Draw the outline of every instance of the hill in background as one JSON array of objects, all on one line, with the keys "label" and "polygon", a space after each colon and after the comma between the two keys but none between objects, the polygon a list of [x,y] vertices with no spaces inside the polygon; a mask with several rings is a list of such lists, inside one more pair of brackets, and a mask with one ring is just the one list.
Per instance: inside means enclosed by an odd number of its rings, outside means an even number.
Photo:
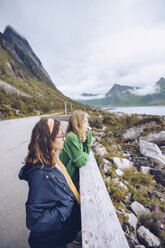
[{"label": "hill in background", "polygon": [[15,31],[11,26],[7,26],[4,33],[0,33],[0,108],[1,118],[8,118],[16,116],[26,116],[39,114],[52,113],[64,109],[64,102],[67,101],[70,105],[71,103],[73,108],[80,108],[81,104],[65,96],[58,90],[54,84],[37,56],[32,49],[27,40]]},{"label": "hill in background", "polygon": [[[84,104],[89,104],[93,106],[109,106],[113,107],[126,106],[154,106],[165,105],[165,80],[162,76],[159,81],[155,83],[156,84],[152,87],[148,87],[144,88],[127,86],[124,85],[114,84],[112,88],[106,93],[104,97],[99,97],[99,94],[97,98],[93,97],[89,100],[89,94],[86,93],[86,95],[82,94],[83,95],[83,99],[78,101]],[[87,100],[84,96],[88,96]]]}]

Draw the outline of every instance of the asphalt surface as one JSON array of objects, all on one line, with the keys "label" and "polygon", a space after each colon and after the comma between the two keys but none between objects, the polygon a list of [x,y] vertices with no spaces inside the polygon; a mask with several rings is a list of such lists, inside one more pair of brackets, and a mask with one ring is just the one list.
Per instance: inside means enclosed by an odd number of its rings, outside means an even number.
[{"label": "asphalt surface", "polygon": [[[27,199],[28,189],[27,182],[18,179],[18,174],[23,164],[24,159],[27,154],[27,149],[30,139],[32,129],[37,121],[41,118],[39,117],[32,117],[28,118],[16,119],[14,120],[0,121],[0,156],[1,160],[0,165],[0,248],[28,248],[29,246],[27,241],[29,233],[29,231],[26,227],[25,218],[25,203]],[[67,122],[62,122],[61,124],[64,130],[66,128]]]}]

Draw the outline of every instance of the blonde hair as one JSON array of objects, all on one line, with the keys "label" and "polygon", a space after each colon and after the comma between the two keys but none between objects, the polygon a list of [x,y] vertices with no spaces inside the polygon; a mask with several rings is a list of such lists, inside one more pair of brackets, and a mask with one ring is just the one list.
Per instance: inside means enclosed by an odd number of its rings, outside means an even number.
[{"label": "blonde hair", "polygon": [[71,131],[72,131],[76,134],[77,134],[79,138],[82,142],[86,140],[86,131],[84,125],[86,120],[89,116],[86,112],[79,110],[77,110],[73,112],[69,119],[69,121],[66,131],[65,135]]}]

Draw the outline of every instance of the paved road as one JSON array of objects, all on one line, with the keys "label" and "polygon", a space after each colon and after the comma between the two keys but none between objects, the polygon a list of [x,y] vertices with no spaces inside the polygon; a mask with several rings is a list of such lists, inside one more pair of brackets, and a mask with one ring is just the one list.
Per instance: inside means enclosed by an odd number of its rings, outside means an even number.
[{"label": "paved road", "polygon": [[[1,165],[0,176],[0,248],[25,248],[29,247],[27,241],[28,236],[29,232],[25,224],[25,203],[27,199],[27,195],[28,189],[27,182],[18,180],[18,175],[19,171],[22,166],[22,163],[27,153],[27,149],[32,129],[37,121],[41,118],[39,117],[29,117],[31,118],[26,118],[4,121],[0,121],[0,156],[1,160],[0,165]],[[62,122],[62,126],[65,130],[67,122]]]}]

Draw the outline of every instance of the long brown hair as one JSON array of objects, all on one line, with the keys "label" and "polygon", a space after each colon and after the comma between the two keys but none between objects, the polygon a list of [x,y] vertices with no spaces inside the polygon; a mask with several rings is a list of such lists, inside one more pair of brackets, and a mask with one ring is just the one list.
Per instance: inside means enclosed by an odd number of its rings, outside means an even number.
[{"label": "long brown hair", "polygon": [[72,131],[76,134],[77,134],[80,140],[81,141],[85,141],[86,137],[86,130],[84,128],[85,118],[88,118],[89,116],[86,112],[79,110],[77,110],[73,112],[69,119],[69,120],[66,131],[65,135],[67,135],[68,132]]},{"label": "long brown hair", "polygon": [[56,120],[54,120],[54,124],[52,132],[51,133],[48,124],[48,119],[41,119],[34,127],[32,131],[31,140],[29,144],[28,149],[29,151],[27,156],[25,159],[25,163],[34,165],[39,161],[41,162],[44,167],[44,163],[51,167],[52,168],[55,166],[56,160],[55,152],[53,148],[53,142],[59,130],[60,125],[60,121]]}]

